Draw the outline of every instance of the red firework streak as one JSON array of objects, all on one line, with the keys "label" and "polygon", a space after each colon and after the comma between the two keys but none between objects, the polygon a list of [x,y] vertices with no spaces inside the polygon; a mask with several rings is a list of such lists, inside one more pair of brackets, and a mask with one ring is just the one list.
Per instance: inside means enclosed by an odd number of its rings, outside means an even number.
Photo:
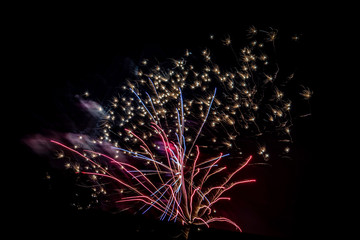
[{"label": "red firework streak", "polygon": [[[184,225],[208,225],[214,222],[225,222],[234,226],[237,230],[242,231],[236,223],[225,217],[218,217],[212,216],[212,207],[217,203],[224,200],[230,201],[230,197],[223,197],[224,193],[236,186],[242,184],[256,182],[255,178],[232,182],[233,177],[249,163],[253,156],[250,156],[233,171],[227,174],[220,184],[212,185],[218,174],[226,172],[226,166],[219,167],[220,161],[229,155],[221,153],[216,157],[209,159],[201,159],[199,147],[195,143],[205,123],[216,93],[216,88],[208,109],[207,116],[203,121],[194,141],[187,151],[184,135],[184,120],[181,94],[181,113],[178,112],[179,130],[175,141],[170,139],[161,126],[155,119],[137,94],[131,89],[134,94],[138,97],[139,101],[150,115],[152,120],[151,125],[153,131],[161,141],[163,149],[161,157],[156,149],[152,150],[145,140],[129,129],[124,130],[137,139],[142,150],[141,154],[137,152],[117,147],[112,148],[130,155],[130,161],[125,162],[103,153],[88,149],[81,152],[55,140],[50,141],[75,154],[87,162],[91,164],[92,168],[81,168],[80,173],[93,176],[112,181],[121,189],[125,188],[129,190],[127,195],[119,197],[115,202],[121,204],[130,204],[141,203],[140,211],[144,214],[151,209],[158,211],[160,216],[160,220],[179,221]],[[94,157],[101,157],[107,161],[107,165],[112,166],[111,171],[96,161]],[[196,156],[193,160],[189,157],[194,145],[196,149]],[[141,160],[145,162],[146,169],[139,169],[138,165]]]}]

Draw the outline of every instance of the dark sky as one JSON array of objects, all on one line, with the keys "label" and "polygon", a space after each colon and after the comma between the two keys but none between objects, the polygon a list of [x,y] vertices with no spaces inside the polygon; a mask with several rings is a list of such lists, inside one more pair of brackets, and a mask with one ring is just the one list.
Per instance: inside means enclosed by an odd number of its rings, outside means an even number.
[{"label": "dark sky", "polygon": [[[243,188],[246,198],[234,197],[244,219],[238,219],[250,235],[269,236],[306,236],[316,230],[318,222],[323,218],[322,193],[326,189],[320,169],[325,160],[316,158],[319,133],[316,128],[323,110],[320,99],[323,80],[317,77],[318,48],[321,42],[316,30],[319,25],[315,23],[310,24],[302,14],[269,21],[259,18],[242,18],[234,13],[221,17],[211,12],[207,17],[175,19],[141,13],[137,16],[113,18],[100,21],[96,17],[73,20],[62,16],[47,21],[48,16],[35,18],[28,22],[24,19],[19,25],[19,34],[14,43],[14,49],[21,50],[14,53],[17,65],[14,74],[18,79],[14,84],[18,95],[22,97],[22,103],[17,121],[16,136],[18,140],[30,134],[40,133],[47,134],[49,129],[60,131],[70,131],[79,127],[70,120],[75,118],[71,98],[85,89],[97,93],[98,101],[104,101],[112,96],[119,80],[128,74],[128,68],[137,63],[144,57],[155,56],[160,59],[182,54],[185,48],[202,48],[204,40],[211,34],[222,36],[226,34],[236,37],[242,35],[249,25],[263,27],[269,26],[279,29],[284,45],[280,45],[279,54],[287,57],[285,37],[301,33],[299,58],[295,59],[298,76],[311,86],[315,93],[312,103],[312,117],[297,124],[295,134],[296,143],[294,145],[296,155],[292,162],[274,162],[272,170],[253,170],[260,180],[259,186]],[[155,223],[151,220],[129,216],[125,214],[119,216],[93,211],[85,211],[79,212],[70,206],[76,188],[66,175],[52,169],[46,158],[42,158],[34,154],[25,146],[20,144],[19,151],[18,166],[21,177],[16,189],[19,224],[23,226],[33,226],[28,230],[37,233],[49,228],[54,235],[76,229],[78,236],[91,236],[92,230],[97,234],[122,231],[134,232],[149,232],[171,227]],[[236,238],[236,233],[218,231],[221,236],[227,235]],[[47,173],[54,174],[50,181],[46,178]],[[217,234],[209,231],[202,234],[207,236]],[[231,212],[233,205],[223,207]]]}]

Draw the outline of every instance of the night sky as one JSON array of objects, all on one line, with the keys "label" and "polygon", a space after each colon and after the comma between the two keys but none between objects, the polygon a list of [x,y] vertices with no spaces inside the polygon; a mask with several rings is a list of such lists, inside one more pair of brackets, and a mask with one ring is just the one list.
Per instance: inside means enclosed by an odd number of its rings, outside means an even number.
[{"label": "night sky", "polygon": [[[230,213],[230,218],[238,220],[245,233],[240,233],[219,229],[203,229],[199,232],[193,231],[193,239],[200,237],[220,237],[224,239],[270,239],[312,236],[318,229],[318,225],[324,216],[323,195],[327,188],[321,170],[325,160],[317,157],[320,134],[320,119],[324,109],[321,101],[323,80],[317,76],[320,46],[322,41],[317,30],[321,25],[306,21],[304,14],[290,15],[282,19],[248,18],[239,16],[233,13],[220,18],[213,12],[201,18],[191,13],[192,18],[169,20],[169,15],[160,18],[142,12],[132,17],[116,17],[99,20],[100,16],[86,17],[74,20],[61,16],[50,18],[50,13],[22,21],[19,25],[14,49],[17,49],[14,75],[19,80],[14,83],[14,91],[21,99],[21,106],[14,106],[19,117],[15,119],[16,131],[15,136],[18,147],[13,157],[19,177],[15,189],[15,223],[30,235],[49,237],[61,235],[80,238],[100,236],[128,239],[122,235],[128,233],[141,237],[157,237],[162,233],[161,239],[168,239],[175,236],[179,231],[178,226],[160,222],[148,216],[133,216],[125,212],[114,214],[94,209],[90,210],[78,210],[71,204],[88,200],[74,194],[84,191],[76,185],[73,175],[56,167],[44,156],[38,156],[22,142],[24,138],[36,134],[48,134],[53,132],[72,132],[80,128],[86,128],[85,120],[81,113],[75,111],[74,96],[88,90],[97,101],[104,102],[113,96],[120,81],[128,76],[130,70],[144,58],[155,57],[160,60],[179,55],[186,49],[200,49],[204,47],[209,35],[213,34],[221,38],[226,35],[240,39],[251,24],[260,28],[269,26],[279,30],[278,55],[283,68],[295,66],[296,76],[308,85],[315,92],[311,102],[311,117],[298,120],[293,133],[293,159],[273,159],[271,168],[251,168],[248,173],[259,180],[256,185],[242,187],[241,194],[237,194],[237,190],[233,192],[232,204],[222,206]],[[295,33],[301,38],[297,44],[289,40]],[[296,59],[289,55],[288,48],[296,52]]]}]

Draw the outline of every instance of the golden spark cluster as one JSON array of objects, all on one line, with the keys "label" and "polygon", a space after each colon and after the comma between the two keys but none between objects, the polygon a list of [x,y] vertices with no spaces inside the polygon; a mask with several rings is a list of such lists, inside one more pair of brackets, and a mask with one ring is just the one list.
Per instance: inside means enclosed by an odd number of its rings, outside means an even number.
[{"label": "golden spark cluster", "polygon": [[[203,121],[207,118],[204,128],[197,143],[203,147],[223,151],[235,150],[241,154],[250,143],[264,160],[268,160],[270,155],[267,149],[271,148],[271,143],[265,142],[270,138],[283,144],[281,154],[289,154],[292,141],[290,132],[293,125],[293,94],[288,93],[286,84],[294,79],[294,73],[281,74],[281,68],[276,61],[276,53],[275,42],[279,32],[272,28],[268,31],[258,29],[251,25],[246,35],[247,41],[242,48],[235,50],[235,46],[230,36],[218,39],[213,35],[208,39],[212,42],[218,41],[221,57],[217,57],[210,48],[200,49],[197,55],[193,54],[194,50],[185,49],[183,56],[162,62],[143,59],[136,70],[133,79],[129,79],[121,86],[119,94],[111,100],[106,109],[106,113],[102,123],[103,129],[99,141],[107,141],[117,146],[127,147],[133,151],[132,146],[139,139],[123,129],[128,129],[135,132],[143,139],[147,141],[153,141],[151,145],[159,147],[156,140],[152,139],[154,132],[149,123],[154,120],[165,130],[168,135],[179,133],[180,127],[184,128],[185,141],[189,143],[195,139],[195,135]],[[309,88],[303,86],[297,94],[303,98],[306,105],[313,93]],[[235,59],[233,65],[217,63],[216,59],[223,57]],[[216,87],[217,89],[216,97],[208,115],[206,114]],[[179,126],[179,114],[183,109],[184,126]],[[182,110],[179,100],[182,96],[183,103]],[[90,96],[87,91],[84,96]]]}]

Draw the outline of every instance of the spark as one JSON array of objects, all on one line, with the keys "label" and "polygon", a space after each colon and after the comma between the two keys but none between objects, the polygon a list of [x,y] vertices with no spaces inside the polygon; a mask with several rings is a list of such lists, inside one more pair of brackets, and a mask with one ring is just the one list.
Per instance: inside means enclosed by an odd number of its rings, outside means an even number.
[{"label": "spark", "polygon": [[313,92],[308,88],[303,86],[303,89],[300,93],[300,95],[304,97],[305,100],[309,100],[312,96]]}]

